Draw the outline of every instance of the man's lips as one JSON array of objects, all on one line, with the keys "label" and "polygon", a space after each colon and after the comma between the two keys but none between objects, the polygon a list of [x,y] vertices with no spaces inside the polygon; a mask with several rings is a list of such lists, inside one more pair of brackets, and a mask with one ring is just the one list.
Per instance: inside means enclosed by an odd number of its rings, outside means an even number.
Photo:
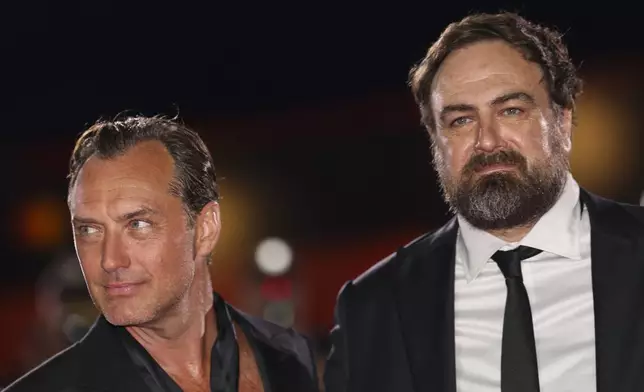
[{"label": "man's lips", "polygon": [[505,171],[514,170],[516,169],[516,165],[512,164],[489,164],[491,165],[486,165],[475,169],[475,172],[479,174],[487,174],[500,171]]},{"label": "man's lips", "polygon": [[120,296],[125,295],[130,295],[134,293],[144,282],[116,282],[114,283],[109,283],[104,286],[108,294]]}]

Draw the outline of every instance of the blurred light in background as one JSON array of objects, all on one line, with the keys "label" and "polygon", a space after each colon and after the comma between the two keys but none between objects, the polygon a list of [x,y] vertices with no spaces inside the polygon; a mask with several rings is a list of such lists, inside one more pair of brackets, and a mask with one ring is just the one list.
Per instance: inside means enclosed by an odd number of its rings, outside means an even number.
[{"label": "blurred light in background", "polygon": [[610,198],[617,198],[623,191],[631,186],[639,171],[639,134],[641,130],[635,118],[636,114],[628,105],[630,100],[629,85],[619,81],[624,75],[607,69],[590,77],[591,81],[577,103],[578,125],[573,131],[573,140],[571,158],[572,171],[579,183],[588,190]]},{"label": "blurred light in background", "polygon": [[286,301],[278,301],[270,302],[265,305],[264,310],[263,316],[266,320],[282,326],[286,328],[292,327],[295,319],[295,314],[293,301],[288,300]]},{"label": "blurred light in background", "polygon": [[265,300],[274,301],[279,301],[289,299],[293,296],[293,284],[291,279],[287,277],[282,276],[280,277],[267,277],[263,279],[260,289],[261,295]]},{"label": "blurred light in background", "polygon": [[284,276],[290,271],[293,260],[293,251],[287,242],[280,238],[272,237],[265,239],[258,244],[255,254],[255,260],[258,267],[261,272],[266,275],[263,279],[260,288],[261,297],[264,301],[263,312],[263,316],[266,320],[285,327],[292,327],[295,321],[295,308],[293,294],[293,282],[289,276]]},{"label": "blurred light in background", "polygon": [[277,238],[267,238],[260,243],[256,249],[255,258],[258,267],[262,273],[271,276],[277,276],[286,273],[291,267],[293,256],[291,248],[284,240]]},{"label": "blurred light in background", "polygon": [[256,243],[253,239],[258,237],[257,231],[259,211],[258,202],[252,197],[256,193],[251,184],[247,185],[242,181],[229,180],[228,170],[223,170],[221,193],[220,207],[221,233],[213,255],[212,262],[209,269],[213,280],[213,288],[229,302],[241,308],[252,309],[253,297],[248,295],[248,288],[252,283],[249,272],[255,266],[252,260],[254,248]]},{"label": "blurred light in background", "polygon": [[37,317],[41,320],[37,329],[42,332],[44,325],[66,340],[65,345],[76,342],[85,334],[98,316],[98,312],[91,301],[76,254],[72,251],[60,253],[41,273],[35,285],[36,293],[35,304]]},{"label": "blurred light in background", "polygon": [[69,228],[67,221],[68,212],[64,201],[50,196],[42,196],[26,202],[23,207],[14,212],[18,213],[19,231],[20,240],[31,248],[44,249],[55,247],[61,244]]}]

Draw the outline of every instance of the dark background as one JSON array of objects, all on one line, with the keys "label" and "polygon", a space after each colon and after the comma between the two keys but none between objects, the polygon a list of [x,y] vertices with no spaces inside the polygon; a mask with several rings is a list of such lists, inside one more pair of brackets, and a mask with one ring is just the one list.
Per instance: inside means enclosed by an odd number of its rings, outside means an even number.
[{"label": "dark background", "polygon": [[[579,122],[573,147],[573,172],[582,186],[608,197],[638,204],[642,188],[642,67],[644,63],[640,15],[633,6],[620,2],[577,3],[557,2],[415,2],[349,3],[303,2],[290,4],[275,2],[124,2],[108,1],[49,2],[38,0],[3,6],[0,18],[0,49],[2,206],[3,286],[0,308],[4,353],[0,358],[0,378],[9,381],[58,346],[32,337],[49,328],[55,336],[62,317],[42,314],[37,305],[43,298],[37,286],[57,260],[74,258],[65,203],[67,161],[77,134],[100,117],[110,118],[120,113],[177,115],[201,133],[212,152],[221,180],[224,233],[212,271],[217,286],[232,302],[252,313],[264,312],[266,281],[254,265],[255,246],[265,237],[281,236],[294,251],[293,269],[285,277],[297,328],[317,338],[324,356],[326,330],[330,327],[333,301],[341,284],[417,235],[443,223],[449,217],[436,187],[427,140],[405,83],[409,67],[419,59],[448,23],[476,11],[510,10],[563,31],[571,53],[588,85],[579,105]],[[72,284],[67,281],[46,297],[51,309],[74,302],[59,294]]]}]

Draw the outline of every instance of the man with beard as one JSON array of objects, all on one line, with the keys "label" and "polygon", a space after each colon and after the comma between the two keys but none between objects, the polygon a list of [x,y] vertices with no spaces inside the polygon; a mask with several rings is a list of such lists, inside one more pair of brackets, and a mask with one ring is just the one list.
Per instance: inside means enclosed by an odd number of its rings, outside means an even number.
[{"label": "man with beard", "polygon": [[244,314],[228,304],[213,289],[208,267],[221,230],[219,195],[212,157],[206,146],[196,133],[178,122],[158,117],[135,117],[99,122],[80,135],[70,161],[68,201],[76,250],[87,288],[101,315],[85,337],[14,383],[7,391],[90,392],[149,392],[210,391],[215,392],[283,391],[302,392],[319,390],[311,346],[296,332]]},{"label": "man with beard", "polygon": [[599,198],[581,189],[568,171],[575,101],[582,87],[559,33],[509,13],[472,15],[448,26],[423,59],[410,73],[410,84],[431,140],[434,163],[445,199],[455,216],[439,230],[419,237],[343,287],[336,303],[336,324],[331,333],[332,347],[324,374],[327,392],[395,391],[400,392],[529,392],[546,391],[620,392],[644,390],[644,248],[644,209]]}]

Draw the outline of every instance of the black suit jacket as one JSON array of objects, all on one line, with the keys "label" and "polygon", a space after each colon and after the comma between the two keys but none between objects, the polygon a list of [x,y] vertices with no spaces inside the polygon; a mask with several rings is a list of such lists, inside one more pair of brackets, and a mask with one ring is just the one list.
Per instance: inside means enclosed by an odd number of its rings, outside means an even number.
[{"label": "black suit jacket", "polygon": [[[5,392],[152,392],[136,369],[115,329],[120,327],[114,327],[101,316],[83,339],[47,361],[6,388]],[[264,387],[265,392],[312,392],[319,391],[315,362],[311,348],[306,339],[291,329],[285,329],[261,319],[248,316],[228,305],[232,319],[242,328],[251,344],[255,345],[260,352],[259,369],[267,374],[270,384]]]},{"label": "black suit jacket", "polygon": [[[379,263],[358,278],[345,284],[338,297],[336,308],[336,325],[331,333],[333,348],[328,360],[324,378],[327,392],[375,392],[379,391],[414,392],[456,392],[454,326],[454,268],[457,222],[455,217],[438,231],[422,236]],[[588,210],[591,224],[591,249],[595,328],[597,392],[644,392],[644,208],[612,202],[581,190],[581,199]]]}]

